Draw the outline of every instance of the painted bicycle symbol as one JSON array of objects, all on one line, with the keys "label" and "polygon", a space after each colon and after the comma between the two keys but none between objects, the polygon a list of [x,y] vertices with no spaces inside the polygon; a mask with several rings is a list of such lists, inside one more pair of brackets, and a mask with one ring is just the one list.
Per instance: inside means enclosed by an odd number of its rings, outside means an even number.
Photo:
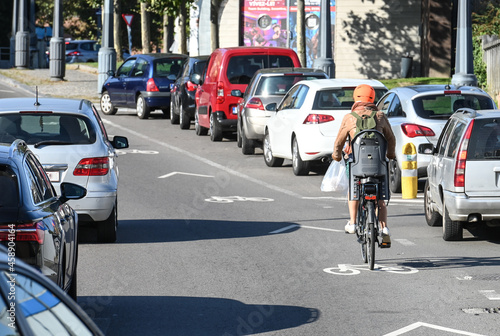
[{"label": "painted bicycle symbol", "polygon": [[[326,268],[323,271],[327,273],[338,275],[356,275],[361,273],[361,271],[369,271],[369,267],[367,264],[361,265],[342,264],[338,264],[338,267]],[[411,267],[403,266],[395,266],[397,267],[390,266],[386,266],[375,264],[373,271],[378,271],[391,273],[402,274],[413,274],[418,272],[419,270]]]},{"label": "painted bicycle symbol", "polygon": [[262,202],[270,202],[274,201],[274,200],[270,198],[258,197],[252,197],[232,196],[213,196],[204,200],[208,202],[219,203],[232,203],[236,201],[243,201]]}]

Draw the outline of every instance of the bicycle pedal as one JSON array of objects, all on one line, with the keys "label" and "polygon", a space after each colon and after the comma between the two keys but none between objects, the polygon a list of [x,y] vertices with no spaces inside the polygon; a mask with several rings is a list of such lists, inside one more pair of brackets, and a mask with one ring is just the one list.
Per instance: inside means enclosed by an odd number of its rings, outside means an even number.
[{"label": "bicycle pedal", "polygon": [[391,247],[391,243],[389,242],[381,242],[379,245],[380,248],[389,248]]}]

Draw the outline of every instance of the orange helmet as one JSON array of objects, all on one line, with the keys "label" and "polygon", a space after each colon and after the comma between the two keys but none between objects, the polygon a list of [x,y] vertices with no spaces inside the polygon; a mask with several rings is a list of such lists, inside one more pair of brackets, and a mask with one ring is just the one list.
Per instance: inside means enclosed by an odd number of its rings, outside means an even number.
[{"label": "orange helmet", "polygon": [[361,84],[356,87],[353,93],[353,97],[355,102],[359,101],[364,102],[368,102],[373,103],[375,99],[375,90],[370,85],[366,84]]}]

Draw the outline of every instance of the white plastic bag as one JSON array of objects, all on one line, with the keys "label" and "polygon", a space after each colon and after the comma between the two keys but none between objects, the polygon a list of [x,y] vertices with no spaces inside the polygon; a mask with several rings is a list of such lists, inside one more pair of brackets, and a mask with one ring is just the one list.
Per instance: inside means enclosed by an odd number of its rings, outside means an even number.
[{"label": "white plastic bag", "polygon": [[348,187],[348,178],[346,174],[346,167],[343,159],[339,162],[334,160],[330,165],[324,176],[321,186],[321,191],[326,192],[339,192],[346,191]]}]

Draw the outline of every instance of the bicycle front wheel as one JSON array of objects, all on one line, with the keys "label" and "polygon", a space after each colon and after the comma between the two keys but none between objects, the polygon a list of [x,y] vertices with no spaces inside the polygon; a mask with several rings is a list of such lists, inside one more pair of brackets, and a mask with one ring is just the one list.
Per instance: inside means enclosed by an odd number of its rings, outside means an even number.
[{"label": "bicycle front wheel", "polygon": [[373,202],[368,202],[367,205],[367,222],[368,220],[366,235],[368,257],[369,269],[372,270],[374,269],[375,261],[375,247],[376,243],[375,220],[375,210]]}]

